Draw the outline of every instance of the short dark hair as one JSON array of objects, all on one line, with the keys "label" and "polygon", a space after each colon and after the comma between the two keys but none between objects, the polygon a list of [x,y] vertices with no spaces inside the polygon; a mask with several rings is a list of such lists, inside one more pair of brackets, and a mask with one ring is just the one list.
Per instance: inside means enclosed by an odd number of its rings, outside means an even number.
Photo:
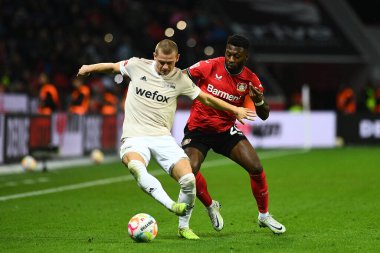
[{"label": "short dark hair", "polygon": [[250,42],[249,41],[246,37],[241,35],[235,34],[236,35],[229,36],[227,42],[227,44],[230,44],[237,47],[241,47],[247,50],[248,50],[250,46]]}]

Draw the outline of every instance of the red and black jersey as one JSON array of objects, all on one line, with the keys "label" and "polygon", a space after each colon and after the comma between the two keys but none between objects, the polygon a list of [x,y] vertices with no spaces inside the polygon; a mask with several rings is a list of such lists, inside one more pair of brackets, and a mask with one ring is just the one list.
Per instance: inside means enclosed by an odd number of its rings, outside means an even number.
[{"label": "red and black jersey", "polygon": [[[197,84],[202,91],[214,96],[236,106],[242,106],[246,95],[249,95],[249,85],[259,88],[263,92],[264,90],[258,77],[250,70],[246,67],[238,74],[233,75],[228,72],[225,67],[225,57],[220,57],[198,62],[186,70],[192,78],[197,80]],[[235,115],[229,112],[215,109],[211,107],[204,105],[198,100],[194,100],[191,109],[191,113],[187,123],[189,130],[191,131],[196,129],[202,132],[218,133],[226,131],[234,125],[236,120]]]}]

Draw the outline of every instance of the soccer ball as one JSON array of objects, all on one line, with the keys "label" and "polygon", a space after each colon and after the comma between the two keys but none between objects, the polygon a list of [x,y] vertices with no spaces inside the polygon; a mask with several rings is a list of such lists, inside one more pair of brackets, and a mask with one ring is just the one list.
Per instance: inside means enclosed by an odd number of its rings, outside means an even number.
[{"label": "soccer ball", "polygon": [[139,242],[149,242],[153,240],[156,236],[158,231],[158,228],[156,220],[150,215],[145,213],[141,213],[137,214],[131,218],[128,224],[128,232],[130,236],[134,241]]},{"label": "soccer ball", "polygon": [[102,151],[98,149],[94,149],[93,151],[92,149],[91,155],[91,159],[94,163],[99,164],[103,162],[104,160],[104,156]]},{"label": "soccer ball", "polygon": [[33,171],[35,170],[37,166],[37,162],[33,157],[28,155],[29,156],[25,156],[21,161],[22,168],[27,171]]}]

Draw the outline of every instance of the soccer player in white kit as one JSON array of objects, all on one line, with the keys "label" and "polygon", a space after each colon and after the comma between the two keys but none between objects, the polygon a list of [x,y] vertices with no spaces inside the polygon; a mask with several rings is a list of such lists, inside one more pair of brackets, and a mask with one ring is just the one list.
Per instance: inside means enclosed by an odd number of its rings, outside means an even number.
[{"label": "soccer player in white kit", "polygon": [[[131,79],[128,89],[128,93],[125,103],[125,115],[121,140],[120,154],[121,160],[135,178],[140,188],[155,199],[169,210],[180,216],[187,215],[194,206],[196,190],[195,185],[195,178],[188,157],[172,136],[170,131],[172,127],[178,95],[186,95],[192,100],[197,99],[204,104],[222,110],[233,112],[241,123],[243,119],[253,120],[256,114],[248,109],[241,107],[237,107],[203,92],[185,75],[175,65],[179,58],[178,48],[175,42],[166,38],[158,43],[153,54],[154,60],[136,58],[114,63],[101,63],[89,65],[84,65],[79,69],[78,76],[85,76],[91,73],[120,73],[127,76]],[[173,201],[164,190],[161,183],[146,170],[152,155],[161,167],[180,184],[178,202]],[[180,218],[178,236],[187,239],[200,239],[190,228],[188,224],[183,224]]]}]

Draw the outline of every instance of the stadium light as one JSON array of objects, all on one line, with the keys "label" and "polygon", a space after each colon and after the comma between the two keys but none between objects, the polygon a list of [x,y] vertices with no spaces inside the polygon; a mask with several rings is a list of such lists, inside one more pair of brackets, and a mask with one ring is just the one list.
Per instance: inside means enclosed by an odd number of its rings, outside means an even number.
[{"label": "stadium light", "polygon": [[182,30],[186,29],[187,25],[187,23],[185,21],[181,20],[179,22],[178,20],[176,27],[178,28],[176,29]]},{"label": "stadium light", "polygon": [[173,36],[175,32],[173,28],[167,28],[165,31],[165,36],[170,37],[172,37]]},{"label": "stadium light", "polygon": [[194,38],[189,38],[186,43],[188,47],[191,47],[192,48],[196,46],[197,42]]},{"label": "stadium light", "polygon": [[211,46],[207,46],[206,48],[205,46],[204,53],[205,55],[210,56],[214,54],[214,48]]},{"label": "stadium light", "polygon": [[104,40],[106,43],[111,43],[113,40],[113,35],[111,33],[107,33],[106,35],[105,33]]}]

